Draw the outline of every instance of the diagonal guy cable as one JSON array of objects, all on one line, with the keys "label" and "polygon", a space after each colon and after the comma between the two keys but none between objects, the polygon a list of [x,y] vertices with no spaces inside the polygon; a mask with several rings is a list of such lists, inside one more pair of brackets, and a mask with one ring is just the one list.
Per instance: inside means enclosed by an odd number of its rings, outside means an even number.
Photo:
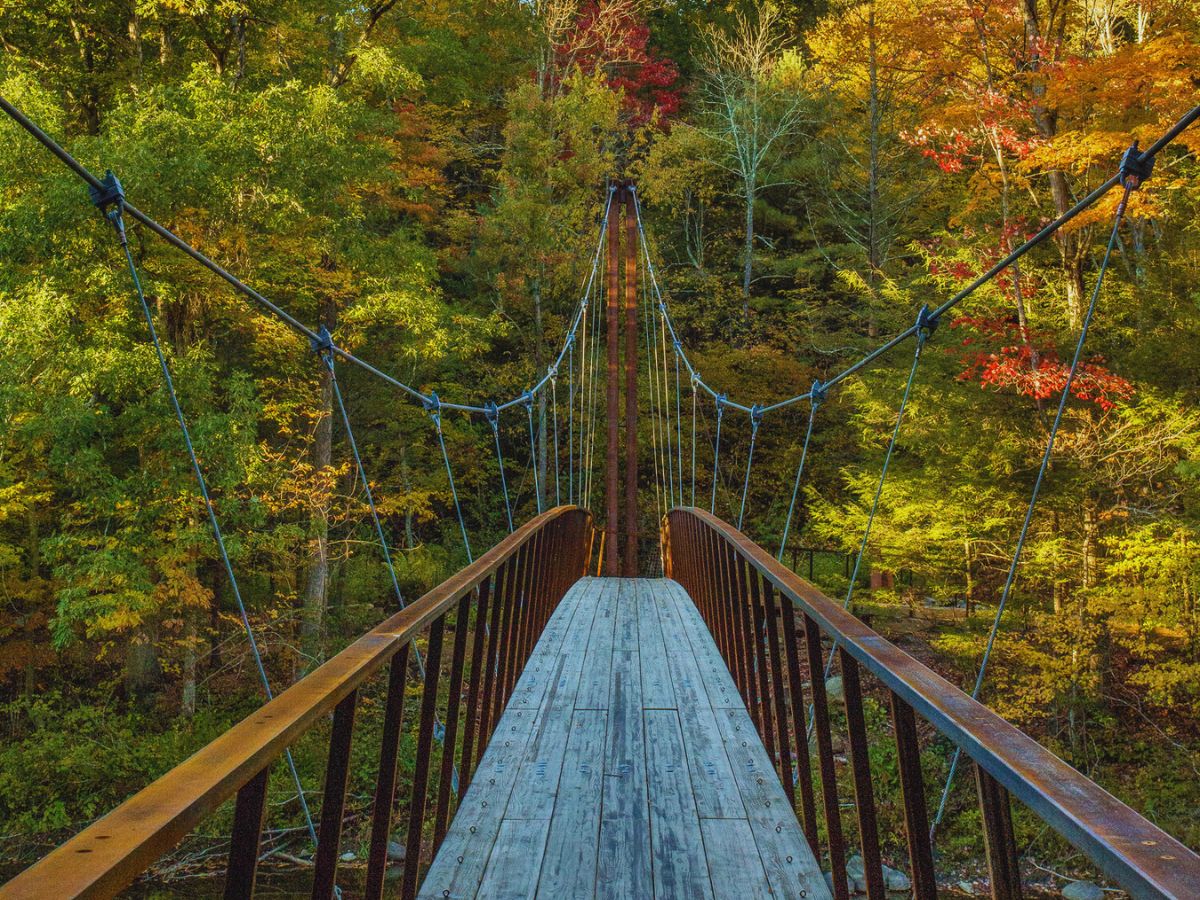
[{"label": "diagonal guy cable", "polygon": [[[195,449],[187,422],[180,405],[169,366],[161,346],[137,268],[130,251],[123,218],[124,196],[122,186],[110,170],[99,186],[90,188],[91,198],[115,229],[161,370],[170,402],[176,417],[222,562],[233,593],[265,696],[269,702],[274,697],[228,552],[223,535]],[[315,847],[319,841],[294,759],[289,748],[284,755],[295,785],[309,835]]]},{"label": "diagonal guy cable", "polygon": [[[1010,597],[1038,498],[1051,459],[1056,438],[1079,366],[1104,279],[1119,232],[1130,195],[1150,173],[1153,163],[1153,155],[1147,161],[1138,154],[1136,140],[1123,157],[1118,175],[1125,190],[1118,204],[1109,238],[1078,338],[1066,381],[1061,392],[1058,405],[1029,501],[980,666],[971,694],[973,700],[979,697],[1002,617]],[[948,798],[961,756],[961,746],[956,748],[931,829],[931,839],[943,818]]]},{"label": "diagonal guy cable", "polygon": [[[385,536],[374,498],[344,401],[335,369],[332,338],[325,327],[321,326],[318,333],[321,340],[313,343],[313,348],[329,371],[332,390],[355,463],[358,476],[362,483],[379,545],[394,589],[394,593],[400,609],[404,609],[407,605],[400,587],[388,543]],[[414,662],[423,681],[425,677],[425,665],[420,649],[413,643]],[[444,734],[444,728],[435,710],[435,733]],[[456,766],[453,771],[453,781],[456,786],[458,778]]]},{"label": "diagonal guy cable", "polygon": [[825,395],[823,386],[816,380],[810,390],[810,410],[800,458],[798,465],[782,537],[776,559],[782,561],[788,538],[802,476],[805,466],[807,454],[813,431],[816,412]]}]

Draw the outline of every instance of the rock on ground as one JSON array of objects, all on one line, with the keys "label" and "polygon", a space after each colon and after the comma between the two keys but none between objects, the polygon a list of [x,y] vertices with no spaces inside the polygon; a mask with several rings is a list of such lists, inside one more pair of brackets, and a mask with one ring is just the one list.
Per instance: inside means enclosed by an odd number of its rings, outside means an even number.
[{"label": "rock on ground", "polygon": [[1074,881],[1064,887],[1061,893],[1064,900],[1103,900],[1105,892],[1099,885],[1086,881]]}]

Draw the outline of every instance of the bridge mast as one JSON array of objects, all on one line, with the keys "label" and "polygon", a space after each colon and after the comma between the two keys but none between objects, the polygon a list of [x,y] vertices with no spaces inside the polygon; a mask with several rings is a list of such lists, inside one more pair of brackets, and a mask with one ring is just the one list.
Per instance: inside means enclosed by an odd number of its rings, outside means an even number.
[{"label": "bridge mast", "polygon": [[[620,575],[618,533],[619,509],[618,489],[619,423],[619,384],[618,377],[619,355],[618,331],[619,317],[618,294],[619,288],[618,273],[620,258],[620,224],[618,215],[610,215],[608,222],[607,247],[607,285],[606,298],[607,352],[606,407],[607,437],[605,498],[606,504],[604,574],[610,578]],[[613,212],[617,212],[624,194],[624,188],[620,186],[613,202]]]},{"label": "bridge mast", "polygon": [[627,183],[623,190],[623,212],[625,227],[624,263],[625,267],[625,462],[625,550],[622,575],[635,578],[638,574],[638,551],[639,529],[637,504],[638,478],[637,414],[637,364],[638,360],[637,309],[637,230],[633,195]]}]

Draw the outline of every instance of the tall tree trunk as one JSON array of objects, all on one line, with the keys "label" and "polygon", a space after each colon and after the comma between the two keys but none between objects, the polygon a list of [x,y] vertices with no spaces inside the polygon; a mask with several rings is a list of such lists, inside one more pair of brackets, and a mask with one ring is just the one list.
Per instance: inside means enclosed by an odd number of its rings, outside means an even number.
[{"label": "tall tree trunk", "polygon": [[745,235],[744,239],[742,293],[743,297],[743,315],[748,318],[749,314],[749,300],[752,271],[754,235],[755,226],[754,221],[754,208],[756,197],[756,174],[752,174],[746,177],[744,190],[745,202]]},{"label": "tall tree trunk", "polygon": [[[534,310],[534,347],[535,381],[540,379],[544,373],[546,352],[543,322],[543,305],[542,278],[534,278],[532,286],[532,295]],[[545,392],[539,392],[538,403],[539,420],[537,424],[539,449],[534,460],[537,469],[540,494],[538,502],[545,508],[548,495],[547,482],[546,427],[545,419],[546,407]]]},{"label": "tall tree trunk", "polygon": [[160,673],[160,669],[157,645],[158,633],[157,623],[146,623],[135,632],[127,648],[125,671],[125,688],[127,696],[134,698],[144,695],[156,688]]},{"label": "tall tree trunk", "polygon": [[[323,658],[322,644],[325,616],[328,606],[329,570],[329,497],[320,497],[311,514],[310,527],[310,556],[304,592],[301,628],[301,648],[309,662]],[[318,380],[320,402],[312,452],[314,471],[322,480],[332,465],[332,438],[333,404],[332,379],[326,367],[321,365]],[[332,332],[336,325],[336,308],[331,300],[326,300],[322,318],[326,328]]]},{"label": "tall tree trunk", "polygon": [[[411,496],[412,490],[411,471],[409,463],[407,445],[402,442],[400,449],[401,483],[406,496]],[[414,526],[414,519],[411,505],[407,505],[405,510],[404,521],[406,548],[411,551],[416,545]]]},{"label": "tall tree trunk", "polygon": [[[1057,135],[1057,113],[1046,106],[1044,101],[1046,90],[1044,80],[1037,76],[1041,61],[1040,53],[1044,43],[1044,30],[1061,31],[1062,25],[1051,22],[1048,29],[1044,29],[1038,12],[1038,0],[1024,0],[1022,7],[1027,47],[1031,48],[1027,68],[1029,72],[1032,95],[1030,110],[1033,121],[1041,137],[1049,141]],[[1069,318],[1072,328],[1078,328],[1082,322],[1085,292],[1083,274],[1087,230],[1060,229],[1055,235],[1054,239],[1059,252]],[[1047,173],[1056,215],[1062,215],[1073,205],[1074,201],[1066,173],[1060,170],[1054,170]]]},{"label": "tall tree trunk", "polygon": [[184,612],[183,655],[181,666],[182,683],[180,705],[180,715],[189,718],[194,715],[196,707],[198,643],[200,639],[198,635],[195,621],[196,615],[195,610],[188,610]]}]

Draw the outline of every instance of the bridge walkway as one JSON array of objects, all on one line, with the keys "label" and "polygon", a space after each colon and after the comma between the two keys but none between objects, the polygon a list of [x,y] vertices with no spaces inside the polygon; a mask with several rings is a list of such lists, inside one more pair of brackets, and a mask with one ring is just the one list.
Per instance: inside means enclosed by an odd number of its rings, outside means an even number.
[{"label": "bridge walkway", "polygon": [[422,887],[421,898],[578,897],[655,898],[829,898],[828,888],[739,694],[703,620],[681,585],[666,579],[586,578],[566,593],[535,648]]}]

